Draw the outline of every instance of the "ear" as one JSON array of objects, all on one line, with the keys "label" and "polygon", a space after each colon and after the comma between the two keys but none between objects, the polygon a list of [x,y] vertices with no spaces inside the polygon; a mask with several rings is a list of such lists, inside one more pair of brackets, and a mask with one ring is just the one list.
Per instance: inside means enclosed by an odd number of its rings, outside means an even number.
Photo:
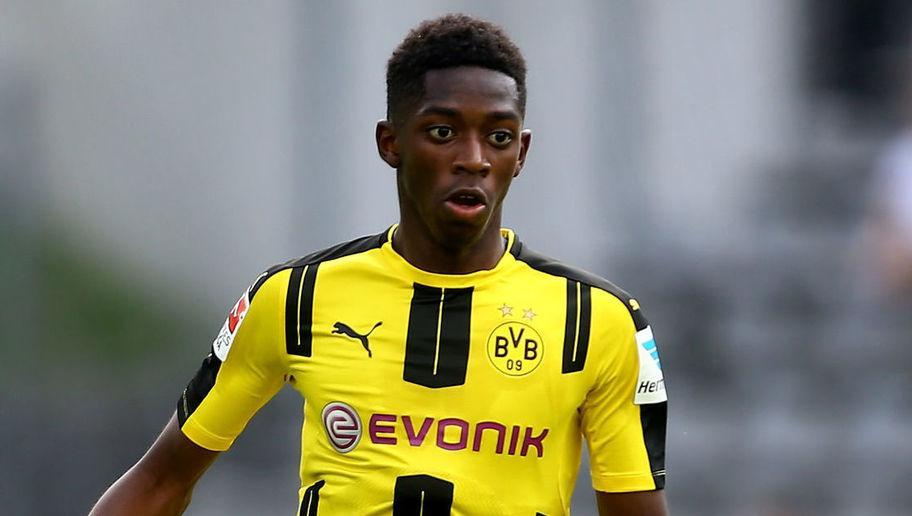
[{"label": "ear", "polygon": [[531,130],[525,128],[520,135],[520,150],[514,172],[513,177],[517,177],[520,173],[523,167],[531,144],[532,134]]},{"label": "ear", "polygon": [[401,163],[395,129],[391,121],[387,120],[382,120],[377,122],[375,136],[378,153],[383,161],[387,163],[390,167],[398,169]]}]

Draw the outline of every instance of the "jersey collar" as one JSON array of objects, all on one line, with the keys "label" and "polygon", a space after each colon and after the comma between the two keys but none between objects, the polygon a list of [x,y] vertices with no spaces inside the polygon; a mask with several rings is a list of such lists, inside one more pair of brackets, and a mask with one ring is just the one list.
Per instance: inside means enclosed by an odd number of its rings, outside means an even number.
[{"label": "jersey collar", "polygon": [[445,287],[457,287],[478,286],[489,281],[516,266],[518,262],[508,250],[512,249],[516,241],[516,235],[511,229],[501,228],[500,232],[506,241],[505,251],[494,267],[466,274],[443,274],[426,271],[418,268],[411,264],[392,247],[392,236],[399,224],[394,224],[387,231],[386,240],[380,248],[389,268],[414,282],[430,286]]}]

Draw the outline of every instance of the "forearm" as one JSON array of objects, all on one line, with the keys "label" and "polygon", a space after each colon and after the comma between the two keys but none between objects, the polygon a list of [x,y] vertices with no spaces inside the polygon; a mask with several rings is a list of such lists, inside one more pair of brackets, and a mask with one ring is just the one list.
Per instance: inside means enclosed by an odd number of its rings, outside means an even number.
[{"label": "forearm", "polygon": [[169,516],[182,514],[190,502],[193,486],[170,483],[163,483],[157,480],[155,476],[145,471],[140,463],[129,470],[105,492],[92,510],[89,516],[116,516],[120,515],[153,516]]},{"label": "forearm", "polygon": [[148,452],[104,493],[89,516],[141,516],[178,515],[183,513],[190,501],[193,489],[197,481],[216,458],[219,453],[199,447],[183,436],[178,426],[176,416],[173,416]]},{"label": "forearm", "polygon": [[668,513],[664,490],[621,493],[608,493],[596,491],[596,496],[599,514],[601,516],[667,516]]}]

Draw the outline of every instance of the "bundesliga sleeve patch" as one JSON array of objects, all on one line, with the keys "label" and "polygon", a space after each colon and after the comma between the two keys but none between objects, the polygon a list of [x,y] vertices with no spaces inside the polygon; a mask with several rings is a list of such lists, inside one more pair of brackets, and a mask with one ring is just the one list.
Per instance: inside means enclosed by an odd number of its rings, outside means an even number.
[{"label": "bundesliga sleeve patch", "polygon": [[634,401],[638,405],[659,403],[667,401],[663,375],[658,352],[651,327],[648,326],[635,334],[639,357],[639,372]]},{"label": "bundesliga sleeve patch", "polygon": [[235,336],[247,312],[249,305],[249,290],[243,294],[230,311],[227,318],[213,344],[213,350],[215,354],[221,361],[225,361]]}]

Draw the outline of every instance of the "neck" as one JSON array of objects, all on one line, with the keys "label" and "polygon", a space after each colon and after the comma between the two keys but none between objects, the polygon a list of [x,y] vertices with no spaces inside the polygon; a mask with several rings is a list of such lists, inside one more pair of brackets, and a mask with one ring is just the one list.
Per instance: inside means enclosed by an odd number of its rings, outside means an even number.
[{"label": "neck", "polygon": [[441,274],[465,274],[494,268],[505,252],[505,243],[500,231],[500,217],[493,218],[479,238],[463,246],[445,246],[432,236],[427,228],[402,220],[393,235],[392,244],[395,250],[410,264],[424,271]]}]

